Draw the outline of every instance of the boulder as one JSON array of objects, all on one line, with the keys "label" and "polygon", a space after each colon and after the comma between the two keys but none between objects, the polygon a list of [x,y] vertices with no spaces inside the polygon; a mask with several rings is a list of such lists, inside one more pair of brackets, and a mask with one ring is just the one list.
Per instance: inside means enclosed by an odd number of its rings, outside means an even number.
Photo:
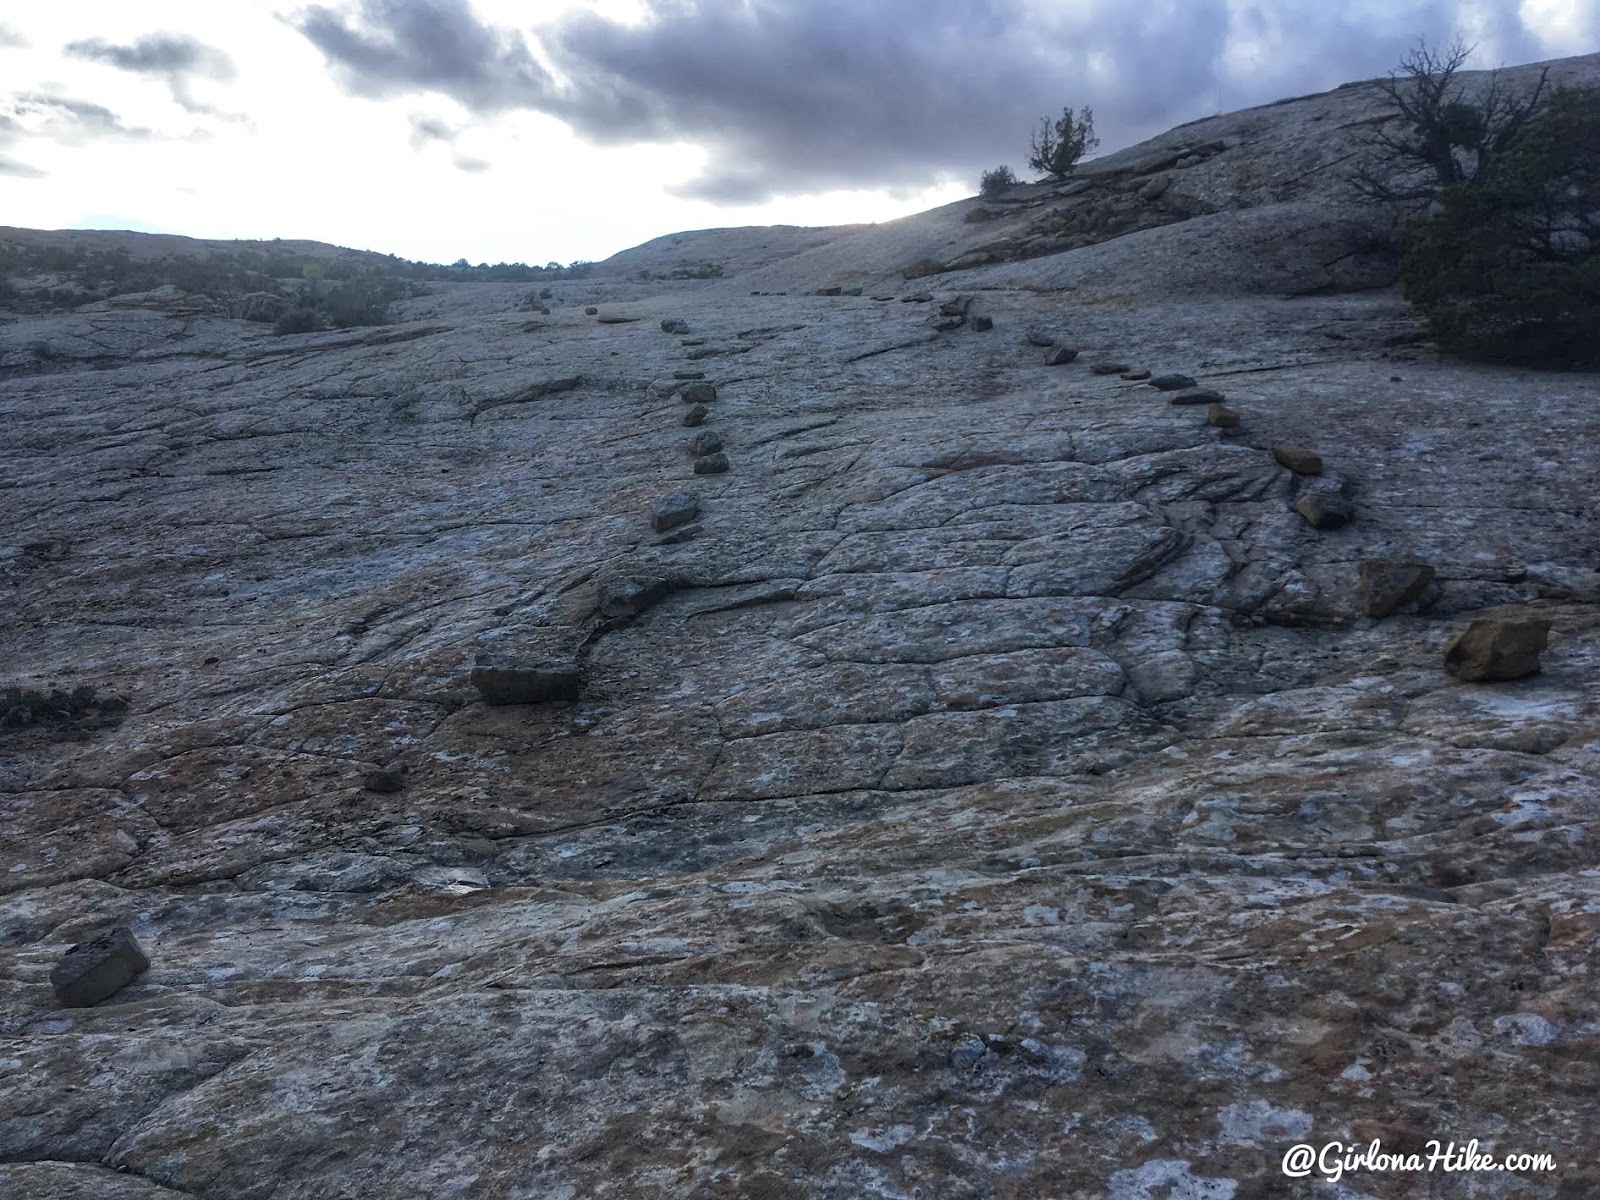
[{"label": "boulder", "polygon": [[404,775],[400,769],[391,767],[377,769],[366,773],[363,784],[365,790],[377,793],[393,793],[401,791],[404,786]]},{"label": "boulder", "polygon": [[1090,369],[1093,374],[1100,375],[1122,374],[1130,371],[1129,365],[1123,363],[1101,362],[1092,365]]},{"label": "boulder", "polygon": [[1196,387],[1196,380],[1189,376],[1182,374],[1173,373],[1154,377],[1147,380],[1148,385],[1161,391],[1177,391]]},{"label": "boulder", "polygon": [[690,331],[687,322],[679,318],[666,318],[661,320],[660,327],[662,331],[671,334],[686,334]]},{"label": "boulder", "polygon": [[1312,527],[1321,530],[1331,530],[1339,528],[1348,523],[1354,516],[1354,507],[1348,499],[1333,490],[1321,490],[1304,493],[1295,503],[1295,508]]},{"label": "boulder", "polygon": [[593,316],[598,315],[599,309],[594,306],[586,306],[584,310],[585,315]]},{"label": "boulder", "polygon": [[683,426],[692,427],[702,425],[709,413],[709,409],[703,404],[696,404],[684,413],[682,420]]},{"label": "boulder", "polygon": [[1046,348],[1056,345],[1057,339],[1045,332],[1036,328],[1029,328],[1024,335],[1024,341],[1030,345]]},{"label": "boulder", "polygon": [[863,290],[860,286],[856,286],[842,289],[841,294],[844,296],[861,296]]},{"label": "boulder", "polygon": [[693,438],[689,445],[691,453],[696,456],[710,455],[722,450],[724,443],[723,437],[715,431],[704,431]]},{"label": "boulder", "polygon": [[1480,618],[1473,621],[1449,643],[1444,652],[1444,665],[1448,672],[1465,681],[1501,681],[1521,678],[1540,671],[1539,654],[1546,647],[1551,623],[1547,618]]},{"label": "boulder", "polygon": [[1219,402],[1209,404],[1207,411],[1207,423],[1212,426],[1229,429],[1238,427],[1241,421],[1241,414]]},{"label": "boulder", "polygon": [[695,474],[700,475],[720,474],[728,471],[730,464],[726,454],[720,452],[716,452],[696,458],[693,467]]},{"label": "boulder", "polygon": [[575,661],[570,659],[535,662],[512,660],[488,660],[480,657],[471,671],[471,682],[486,703],[493,706],[534,704],[554,700],[568,701],[577,699],[581,688],[581,672]]},{"label": "boulder", "polygon": [[1164,194],[1172,182],[1170,176],[1161,176],[1150,180],[1138,189],[1138,195],[1141,200],[1148,201],[1154,201]]},{"label": "boulder", "polygon": [[1219,391],[1209,388],[1191,388],[1176,393],[1170,396],[1168,404],[1183,406],[1222,404],[1226,397]]},{"label": "boulder", "polygon": [[696,382],[688,385],[681,391],[680,396],[683,401],[693,404],[705,404],[716,401],[717,391],[714,385],[708,382]]},{"label": "boulder", "polygon": [[1073,362],[1077,358],[1079,353],[1077,349],[1061,346],[1056,346],[1049,350],[1045,357],[1045,365],[1061,365]]},{"label": "boulder", "polygon": [[151,964],[127,926],[116,926],[84,942],[72,945],[50,973],[52,989],[61,1003],[69,1007],[87,1007],[98,1003],[119,991],[138,975],[149,968]]},{"label": "boulder", "polygon": [[1323,464],[1320,455],[1305,448],[1283,444],[1276,444],[1271,447],[1271,452],[1279,464],[1298,475],[1320,475],[1323,471]]},{"label": "boulder", "polygon": [[679,492],[665,497],[653,507],[651,515],[652,529],[657,532],[663,532],[693,520],[700,513],[700,502],[696,496],[687,492]]},{"label": "boulder", "polygon": [[1381,618],[1389,615],[1420,597],[1435,577],[1434,567],[1423,563],[1368,558],[1359,563],[1358,570],[1362,608],[1367,617]]},{"label": "boulder", "polygon": [[978,332],[986,332],[992,330],[993,326],[993,319],[986,315],[976,315],[969,318],[968,324],[971,329]]},{"label": "boulder", "polygon": [[816,289],[815,295],[829,297],[841,295],[842,288],[838,286],[830,286]]},{"label": "boulder", "polygon": [[965,316],[972,303],[972,297],[959,295],[940,304],[940,313],[945,316]]}]

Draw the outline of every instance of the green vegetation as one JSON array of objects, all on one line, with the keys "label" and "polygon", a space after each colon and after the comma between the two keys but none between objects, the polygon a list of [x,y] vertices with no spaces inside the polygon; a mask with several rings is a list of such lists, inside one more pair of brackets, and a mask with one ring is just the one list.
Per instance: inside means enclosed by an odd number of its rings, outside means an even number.
[{"label": "green vegetation", "polygon": [[1600,176],[1600,90],[1560,89],[1531,117],[1474,180],[1453,183],[1441,192],[1435,211],[1412,222],[1405,233],[1400,273],[1407,297],[1424,316],[1440,349],[1469,358],[1544,367],[1600,366]]},{"label": "green vegetation", "polygon": [[1031,139],[1029,166],[1059,181],[1071,172],[1085,153],[1099,145],[1099,139],[1094,135],[1092,110],[1085,106],[1075,118],[1070,108],[1065,108],[1061,117],[1053,123],[1046,117],[1041,118],[1040,126]]},{"label": "green vegetation", "polygon": [[986,199],[994,199],[1020,182],[1008,164],[993,169],[983,172],[980,183],[980,195]]},{"label": "green vegetation", "polygon": [[[206,250],[195,256],[171,255],[137,261],[125,250],[104,251],[62,246],[36,246],[0,239],[0,303],[19,312],[43,312],[74,308],[89,301],[171,285],[185,292],[226,300],[257,291],[285,296],[321,313],[326,323],[339,327],[383,323],[394,300],[428,293],[428,282],[539,282],[586,277],[593,264],[584,261],[540,267],[519,263],[469,265],[464,258],[449,266],[404,260],[395,256],[348,250],[334,258],[279,249]],[[57,276],[41,286],[18,286],[20,280]]]}]

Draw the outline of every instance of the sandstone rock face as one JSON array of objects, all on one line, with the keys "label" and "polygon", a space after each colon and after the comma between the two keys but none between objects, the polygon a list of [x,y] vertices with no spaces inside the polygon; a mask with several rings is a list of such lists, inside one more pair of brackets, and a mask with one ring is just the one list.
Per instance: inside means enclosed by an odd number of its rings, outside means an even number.
[{"label": "sandstone rock face", "polygon": [[[671,265],[660,245],[555,287],[551,316],[526,332],[519,285],[456,285],[404,302],[397,326],[277,338],[259,325],[141,308],[27,317],[0,328],[0,399],[8,517],[0,542],[5,686],[128,696],[119,724],[0,729],[0,1196],[409,1197],[1155,1198],[1557,1197],[1594,1195],[1595,884],[1600,818],[1600,524],[1594,518],[1596,375],[1539,375],[1439,361],[1394,292],[1247,295],[1208,253],[1240,210],[1176,220],[1068,253],[981,267],[959,283],[1003,329],[1057,329],[1092,361],[1146,363],[1222,388],[1249,419],[1239,432],[1013,339],[932,334],[925,307],[813,296],[830,281],[896,292],[898,264],[947,250],[895,229],[687,234],[686,253],[727,264],[724,279],[638,284],[630,275]],[[1290,1193],[1278,1165],[1291,1143],[1488,1136],[1498,1152],[1551,1152],[1566,1176],[1356,1176]],[[1475,619],[1550,621],[1540,672],[1508,684],[1467,684],[1444,669],[1439,648]],[[48,977],[67,947],[123,924],[156,962],[108,1005],[63,1010]],[[1361,519],[1322,534],[1294,510],[1302,489],[1341,485],[1284,471],[1271,445],[1336,447]],[[472,683],[475,660],[535,665],[562,656],[582,671],[576,699],[492,706]],[[703,366],[736,469],[695,477],[673,374]],[[1437,569],[1426,610],[1364,619],[1356,563],[1422,561]],[[1200,162],[1151,168],[1222,209],[1235,153],[1188,128],[1169,138]],[[633,615],[603,616],[600,589],[624,578],[673,586]],[[1213,264],[1215,294],[1168,291],[1170,262]],[[1263,141],[1300,103],[1233,116],[1237,136]],[[1107,290],[1051,291],[1064,276],[1120,256]],[[675,314],[707,339],[700,361],[656,325]],[[1268,189],[1326,161],[1258,160]],[[363,786],[377,769],[405,770],[397,793]]]},{"label": "sandstone rock face", "polygon": [[1446,669],[1458,678],[1471,681],[1498,681],[1518,679],[1540,671],[1540,653],[1547,647],[1551,621],[1536,617],[1514,618],[1484,618],[1475,620],[1447,645],[1444,656]]},{"label": "sandstone rock face", "polygon": [[129,928],[118,926],[70,948],[51,972],[50,983],[60,1003],[70,1007],[88,1007],[112,996],[151,965]]}]

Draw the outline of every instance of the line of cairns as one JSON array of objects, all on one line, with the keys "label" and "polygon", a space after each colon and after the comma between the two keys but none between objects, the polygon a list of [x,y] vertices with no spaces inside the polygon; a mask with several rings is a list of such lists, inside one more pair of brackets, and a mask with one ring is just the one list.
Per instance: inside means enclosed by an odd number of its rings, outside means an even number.
[{"label": "line of cairns", "polygon": [[[1538,672],[1551,625],[1547,618],[1513,617],[1476,618],[1444,648],[1444,669],[1463,681],[1488,682],[1515,680]],[[116,926],[69,948],[50,975],[53,989],[64,1007],[87,1007],[109,998],[150,967],[149,959],[128,926]],[[488,705],[517,705],[578,700],[584,684],[577,655],[555,661],[477,660],[470,679]],[[1294,507],[1310,528],[1336,530],[1356,518],[1347,478],[1325,471],[1321,455],[1305,447],[1277,444],[1269,448],[1276,461],[1301,481]],[[1170,406],[1205,406],[1206,422],[1230,437],[1240,429],[1243,418],[1222,393],[1180,373],[1158,374],[1110,360],[1090,364],[1091,373],[1144,384],[1167,395]],[[1418,562],[1368,558],[1357,567],[1364,615],[1381,620],[1420,598],[1435,578],[1433,566]],[[687,443],[696,475],[722,474],[730,469],[722,435],[704,427],[718,392],[699,370],[674,372],[677,395],[690,406],[682,413],[681,425],[699,430]],[[674,589],[671,581],[623,579],[602,590],[597,611],[602,620],[600,631],[635,617]],[[702,509],[698,495],[678,490],[654,504],[648,520],[664,545],[687,540]],[[981,333],[993,330],[993,318],[971,312],[972,297],[959,296],[943,303],[928,323],[939,333],[965,327]],[[1044,364],[1056,367],[1078,361],[1080,351],[1037,329],[1028,329],[1022,341],[1045,351]],[[403,786],[402,772],[384,768],[367,776],[369,791],[396,791]],[[688,334],[688,324],[677,317],[661,320],[663,333]],[[823,288],[820,295],[860,294],[860,289]],[[934,300],[927,292],[898,297],[907,302]]]}]

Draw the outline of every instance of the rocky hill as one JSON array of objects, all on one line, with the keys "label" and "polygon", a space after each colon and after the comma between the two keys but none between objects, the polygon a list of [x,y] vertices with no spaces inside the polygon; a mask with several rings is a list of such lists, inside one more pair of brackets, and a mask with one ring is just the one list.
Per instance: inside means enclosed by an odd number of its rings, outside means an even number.
[{"label": "rocky hill", "polygon": [[[1595,512],[1597,377],[1459,365],[1423,342],[1371,224],[1339,197],[1339,165],[1377,102],[1366,84],[1196,123],[1094,162],[1078,178],[866,228],[701,231],[627,251],[528,308],[526,284],[442,284],[397,306],[397,324],[281,336],[209,297],[149,291],[0,325],[3,488],[0,804],[0,1194],[25,1198],[319,1200],[329,1197],[1167,1199],[1595,1196],[1600,726],[1600,529]],[[1405,1155],[1438,1141],[1553,1156],[1555,1171],[1468,1175],[1355,1172],[1337,1184],[1281,1174],[1290,1145],[1373,1142]],[[1600,80],[1595,56],[1553,64],[1553,78]]]}]

